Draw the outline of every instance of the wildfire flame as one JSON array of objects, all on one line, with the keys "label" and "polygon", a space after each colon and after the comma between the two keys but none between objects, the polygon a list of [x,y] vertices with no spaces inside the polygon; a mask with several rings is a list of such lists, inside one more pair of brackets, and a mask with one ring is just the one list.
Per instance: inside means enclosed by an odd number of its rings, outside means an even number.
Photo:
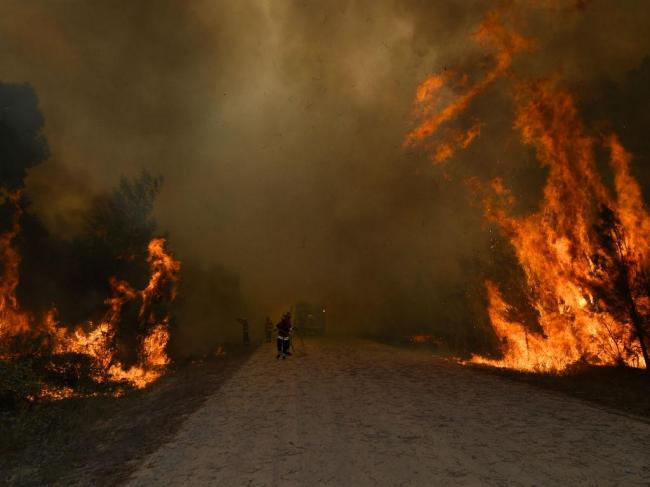
[{"label": "wildfire flame", "polygon": [[[501,8],[489,12],[473,36],[476,41],[487,49],[495,52],[495,64],[484,76],[465,91],[455,96],[448,104],[437,110],[440,90],[453,79],[451,71],[431,76],[419,85],[416,92],[415,113],[421,120],[417,127],[407,134],[403,145],[411,146],[421,143],[436,132],[442,124],[455,118],[466,109],[474,98],[483,92],[497,79],[509,70],[515,53],[532,48],[532,41],[506,28],[502,21],[504,12]],[[456,147],[466,148],[480,131],[480,124],[475,123],[463,133],[451,131],[446,140],[439,143],[435,148],[433,158],[435,162],[440,162],[452,156]],[[457,85],[463,88],[467,81],[465,77],[461,77]]]},{"label": "wildfire flame", "polygon": [[[98,323],[89,322],[77,327],[73,331],[57,322],[55,307],[40,318],[20,308],[16,295],[19,278],[20,255],[12,243],[20,231],[20,218],[23,213],[19,203],[20,193],[7,195],[15,207],[11,228],[0,235],[0,265],[2,269],[0,276],[0,358],[11,358],[6,345],[13,338],[22,334],[46,336],[50,343],[54,354],[77,353],[89,356],[96,372],[94,379],[98,382],[109,381],[125,381],[138,388],[144,387],[161,376],[170,361],[165,349],[169,338],[169,316],[157,316],[153,304],[162,301],[171,301],[175,298],[180,267],[180,262],[174,259],[165,248],[165,238],[155,238],[149,243],[147,261],[150,271],[149,283],[141,290],[134,289],[126,282],[111,277],[112,296],[105,301],[107,309],[102,320]],[[115,337],[124,305],[136,299],[140,303],[139,316],[141,328],[148,330],[141,340],[136,364],[126,369],[116,358]],[[75,393],[70,387],[55,388],[43,387],[43,397],[57,398],[66,397]]]},{"label": "wildfire flame", "polygon": [[432,341],[433,339],[432,335],[424,334],[417,334],[419,335],[414,335],[409,337],[409,341],[412,343],[417,344],[423,344]]},{"label": "wildfire flame", "polygon": [[7,199],[15,206],[16,210],[13,214],[10,229],[0,235],[0,261],[2,265],[2,272],[0,276],[0,342],[10,334],[29,331],[30,326],[28,316],[20,311],[16,297],[16,291],[19,281],[19,272],[20,256],[11,244],[20,231],[20,220],[22,212],[18,202],[21,193],[17,192],[6,195]]},{"label": "wildfire flame", "polygon": [[[538,327],[513,321],[512,304],[507,303],[495,282],[485,281],[489,305],[487,311],[496,335],[500,338],[503,357],[500,361],[475,356],[472,361],[525,370],[559,371],[578,361],[599,364],[624,363],[631,366],[649,365],[645,345],[650,308],[648,293],[650,254],[650,218],[643,202],[640,187],[629,171],[630,157],[614,134],[601,139],[589,133],[576,110],[571,94],[549,81],[518,80],[509,70],[514,54],[530,47],[532,42],[506,28],[500,20],[502,12],[492,11],[485,19],[475,37],[495,52],[496,65],[478,82],[436,113],[430,107],[448,76],[430,78],[422,83],[416,92],[416,116],[425,119],[406,136],[405,145],[423,144],[437,163],[447,159],[459,148],[469,145],[474,137],[465,139],[457,135],[431,146],[424,140],[435,134],[441,125],[459,115],[479,93],[499,76],[510,78],[517,112],[514,126],[520,133],[522,142],[535,148],[538,161],[549,170],[538,211],[523,217],[513,216],[509,210],[515,198],[499,179],[494,180],[484,196],[485,217],[499,225],[510,242],[525,274],[528,298],[538,315]],[[600,143],[608,147],[615,184],[614,197],[606,187],[596,167],[594,150]]]}]

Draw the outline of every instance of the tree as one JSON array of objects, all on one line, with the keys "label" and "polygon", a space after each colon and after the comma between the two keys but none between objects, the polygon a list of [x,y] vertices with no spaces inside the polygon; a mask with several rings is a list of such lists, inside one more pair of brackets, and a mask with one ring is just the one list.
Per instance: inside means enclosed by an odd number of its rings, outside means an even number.
[{"label": "tree", "polygon": [[129,261],[141,255],[154,235],[156,223],[152,215],[155,199],[160,189],[162,182],[162,178],[143,171],[138,177],[131,180],[123,176],[117,187],[110,192],[96,197],[84,220],[84,236],[95,249],[112,256],[111,260],[124,261]]},{"label": "tree", "polygon": [[43,134],[44,119],[38,108],[38,99],[32,87],[26,84],[0,83],[0,189],[11,191],[22,189],[28,169],[40,163],[47,158],[49,153],[47,143]]},{"label": "tree", "polygon": [[637,340],[648,371],[650,372],[650,360],[647,343],[648,333],[647,325],[648,317],[642,315],[637,304],[639,298],[648,296],[648,289],[650,289],[647,269],[640,268],[640,261],[628,245],[624,230],[618,217],[612,209],[602,204],[598,214],[597,222],[594,227],[598,252],[592,257],[595,267],[591,280],[588,284],[595,297],[604,304],[608,312],[617,320],[624,323],[629,323]]}]

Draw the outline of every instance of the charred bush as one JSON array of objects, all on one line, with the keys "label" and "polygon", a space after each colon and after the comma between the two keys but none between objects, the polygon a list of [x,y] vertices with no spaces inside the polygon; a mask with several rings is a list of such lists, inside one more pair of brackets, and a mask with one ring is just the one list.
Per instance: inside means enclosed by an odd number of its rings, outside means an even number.
[{"label": "charred bush", "polygon": [[29,398],[38,396],[41,390],[41,383],[34,370],[31,361],[19,360],[0,360],[0,410],[13,410],[23,403]]}]

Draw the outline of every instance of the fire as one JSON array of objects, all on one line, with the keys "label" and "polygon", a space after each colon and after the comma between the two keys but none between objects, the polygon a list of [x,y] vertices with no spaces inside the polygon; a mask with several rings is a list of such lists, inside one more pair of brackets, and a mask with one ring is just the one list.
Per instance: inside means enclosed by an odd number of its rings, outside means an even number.
[{"label": "fire", "polygon": [[0,236],[0,261],[2,265],[2,272],[0,276],[0,341],[18,332],[25,332],[30,329],[29,318],[19,310],[15,292],[19,282],[19,272],[20,256],[13,246],[13,242],[20,230],[20,220],[22,212],[18,202],[21,196],[20,192],[5,194],[7,199],[15,208],[10,228]]},{"label": "fire", "polygon": [[417,344],[421,344],[429,342],[433,339],[432,335],[422,334],[420,335],[414,335],[409,337],[409,341],[412,343]]},{"label": "fire", "polygon": [[450,130],[444,140],[438,143],[432,156],[432,159],[437,165],[452,157],[458,149],[466,149],[480,133],[481,126],[480,122],[476,122],[466,130]]},{"label": "fire", "polygon": [[[149,242],[147,259],[151,274],[147,287],[141,290],[135,290],[126,282],[112,278],[113,296],[105,301],[109,307],[104,321],[87,334],[78,328],[73,337],[69,338],[59,336],[58,352],[67,352],[74,351],[94,356],[103,370],[107,370],[108,379],[115,381],[124,380],[141,389],[162,375],[170,360],[166,352],[166,346],[169,339],[169,318],[165,316],[158,319],[152,309],[152,304],[163,299],[173,300],[176,295],[177,276],[180,270],[180,263],[165,251],[165,239],[157,238]],[[138,298],[142,301],[138,316],[150,331],[142,339],[138,363],[126,369],[118,362],[114,361],[114,351],[111,346],[122,307],[128,302]]]},{"label": "fire", "polygon": [[[514,55],[518,52],[532,48],[532,41],[506,28],[503,23],[504,12],[500,10],[494,10],[487,14],[473,38],[481,45],[495,53],[496,62],[490,70],[467,90],[452,98],[450,102],[439,110],[435,110],[439,100],[438,93],[452,79],[451,72],[431,76],[419,85],[416,92],[416,102],[415,111],[416,115],[423,119],[416,128],[407,134],[404,145],[411,146],[421,143],[436,132],[441,125],[453,119],[465,110],[474,98],[481,93],[510,68]],[[476,123],[474,127],[467,130],[468,134],[476,133],[477,127]],[[461,87],[465,85],[466,78],[462,76],[458,83]],[[475,134],[465,146],[469,145]]]},{"label": "fire", "polygon": [[[650,310],[648,278],[650,269],[650,220],[639,186],[629,171],[630,157],[614,134],[602,139],[591,134],[582,122],[570,93],[553,82],[518,80],[509,70],[514,54],[530,46],[531,42],[504,27],[497,10],[488,15],[475,37],[494,51],[495,65],[483,79],[434,114],[429,106],[415,113],[426,113],[426,119],[406,136],[406,145],[421,143],[432,152],[433,161],[440,162],[452,156],[455,149],[464,147],[448,137],[436,146],[427,145],[424,140],[434,134],[442,124],[459,115],[486,86],[500,76],[510,79],[516,108],[515,127],[523,143],[535,147],[538,162],[549,170],[538,211],[526,216],[514,216],[510,210],[515,198],[499,179],[493,180],[489,189],[484,190],[485,217],[498,224],[510,242],[525,275],[528,299],[538,314],[535,326],[513,321],[512,304],[506,302],[497,283],[485,281],[489,305],[487,312],[495,332],[501,342],[502,360],[474,357],[473,361],[525,370],[559,371],[578,361],[599,364],[623,363],[633,367],[649,366],[645,341]],[[595,149],[602,144],[609,150],[615,185],[614,194],[606,187],[596,167]],[[422,86],[438,86],[428,80],[417,90],[416,104],[429,103],[431,89]]]},{"label": "fire", "polygon": [[[607,139],[616,181],[616,199],[610,195],[596,168],[594,150],[599,140],[589,134],[580,119],[570,94],[557,88],[550,82],[520,83],[516,89],[518,108],[515,126],[521,133],[522,141],[535,147],[538,159],[549,171],[539,211],[525,217],[512,217],[502,202],[487,202],[486,207],[487,216],[498,223],[509,238],[527,278],[531,300],[538,313],[542,333],[531,333],[520,324],[507,321],[507,308],[494,283],[486,283],[490,305],[489,316],[497,334],[504,342],[504,359],[495,363],[522,369],[561,370],[580,359],[595,364],[624,363],[638,367],[643,361],[641,341],[635,346],[635,334],[643,334],[643,330],[636,330],[638,316],[647,300],[641,279],[647,266],[649,238],[647,214],[638,185],[629,173],[629,157],[613,135]],[[603,227],[603,213],[611,215],[611,222]],[[616,303],[611,297],[619,295]]]},{"label": "fire", "polygon": [[[180,267],[180,262],[174,259],[165,248],[165,239],[157,238],[149,242],[147,262],[150,270],[149,283],[141,290],[134,289],[126,282],[114,278],[110,280],[113,295],[105,301],[107,309],[102,320],[98,323],[88,322],[71,331],[57,321],[57,313],[54,307],[40,318],[20,308],[16,295],[19,277],[20,256],[13,243],[20,230],[20,219],[22,212],[19,202],[20,194],[12,194],[8,196],[15,208],[12,224],[9,230],[0,235],[0,265],[2,269],[0,276],[0,358],[8,359],[12,357],[10,343],[12,339],[21,335],[46,336],[53,354],[75,353],[87,355],[91,358],[95,374],[93,378],[98,382],[113,381],[125,381],[138,388],[144,387],[161,376],[170,360],[165,350],[169,339],[169,318],[166,314],[159,315],[157,304],[161,302],[170,302],[175,298]],[[139,314],[139,326],[146,331],[140,342],[137,364],[126,368],[116,358],[115,338],[123,307],[134,300],[140,303]],[[45,386],[42,393],[43,397],[54,398],[68,397],[75,392],[68,387],[56,388]]]}]

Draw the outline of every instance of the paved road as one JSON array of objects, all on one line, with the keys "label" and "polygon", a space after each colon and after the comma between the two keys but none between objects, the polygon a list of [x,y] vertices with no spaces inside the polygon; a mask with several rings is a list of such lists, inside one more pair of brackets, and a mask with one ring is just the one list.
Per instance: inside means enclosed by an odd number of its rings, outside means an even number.
[{"label": "paved road", "polygon": [[174,440],[147,458],[131,479],[131,485],[316,486],[406,485],[410,486],[455,485],[650,485],[650,424],[595,408],[582,402],[448,363],[421,352],[403,350],[370,342],[356,342],[341,346],[331,342],[309,342],[303,352],[285,361],[277,362],[270,346],[262,346],[231,379],[186,421]]}]

